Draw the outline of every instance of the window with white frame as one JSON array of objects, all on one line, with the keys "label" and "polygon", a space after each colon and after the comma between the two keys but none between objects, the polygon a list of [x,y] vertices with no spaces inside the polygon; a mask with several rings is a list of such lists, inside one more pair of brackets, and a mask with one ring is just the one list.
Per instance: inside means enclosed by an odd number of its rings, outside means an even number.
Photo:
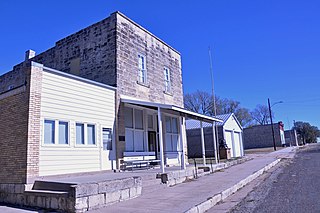
[{"label": "window with white frame", "polygon": [[165,139],[166,151],[172,151],[174,152],[178,150],[179,133],[178,128],[178,119],[179,118],[166,116],[165,119],[165,124],[166,130]]},{"label": "window with white frame", "polygon": [[95,137],[95,125],[89,124],[87,126],[87,144],[90,145],[94,145],[96,144]]},{"label": "window with white frame", "polygon": [[55,144],[55,121],[53,120],[45,120],[44,123],[44,144]]},{"label": "window with white frame", "polygon": [[66,144],[64,145],[68,144],[68,122],[60,121],[59,122],[59,142],[57,143],[62,144]]},{"label": "window with white frame", "polygon": [[129,107],[125,107],[125,135],[126,147],[126,151],[132,151],[136,152],[141,151],[147,151],[147,148],[145,144],[146,138],[145,140],[144,127],[144,123],[143,110],[130,108]]},{"label": "window with white frame", "polygon": [[68,145],[69,143],[69,123],[65,121],[62,121],[45,119],[44,122],[44,130],[43,143],[46,145],[55,145],[53,144]]},{"label": "window with white frame", "polygon": [[94,124],[78,123],[76,123],[76,144],[79,145],[96,145],[96,128]]},{"label": "window with white frame", "polygon": [[164,80],[165,88],[165,92],[171,92],[171,82],[170,73],[170,69],[166,67],[164,67]]},{"label": "window with white frame", "polygon": [[76,123],[76,144],[77,144],[81,145],[80,144],[84,145],[85,144],[84,137],[84,124],[82,123]]},{"label": "window with white frame", "polygon": [[147,77],[146,64],[146,60],[145,56],[144,56],[140,54],[138,54],[138,64],[139,68],[138,73],[138,81],[141,83],[146,84],[147,82]]}]

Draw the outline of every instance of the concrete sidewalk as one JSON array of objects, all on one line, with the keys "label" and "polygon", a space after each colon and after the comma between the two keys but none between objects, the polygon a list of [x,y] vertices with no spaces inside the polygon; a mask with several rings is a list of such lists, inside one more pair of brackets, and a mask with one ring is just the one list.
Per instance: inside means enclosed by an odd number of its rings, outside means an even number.
[{"label": "concrete sidewalk", "polygon": [[217,172],[186,183],[181,184],[171,187],[156,187],[153,191],[152,189],[144,191],[140,197],[127,201],[114,204],[97,210],[88,211],[92,213],[113,212],[204,212],[242,187],[262,174],[262,173],[278,163],[283,158],[293,158],[296,148],[292,147],[289,147],[272,153],[264,154],[253,154],[249,156],[254,159],[241,164],[233,166],[223,171]]}]

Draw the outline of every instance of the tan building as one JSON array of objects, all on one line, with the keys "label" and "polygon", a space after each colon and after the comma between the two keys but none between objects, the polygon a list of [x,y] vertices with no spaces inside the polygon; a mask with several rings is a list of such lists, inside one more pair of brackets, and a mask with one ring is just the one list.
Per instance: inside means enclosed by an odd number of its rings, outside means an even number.
[{"label": "tan building", "polygon": [[55,46],[38,55],[31,51],[27,52],[25,61],[15,66],[12,71],[0,76],[0,117],[1,123],[0,140],[0,148],[6,152],[0,155],[1,166],[0,171],[0,184],[21,184],[30,183],[39,176],[118,169],[124,169],[127,161],[138,159],[159,163],[163,172],[166,166],[178,165],[185,169],[186,136],[185,131],[185,117],[200,119],[207,122],[218,121],[216,119],[188,111],[183,108],[182,74],[180,53],[146,30],[119,12],[115,12],[105,19],[56,42]]}]

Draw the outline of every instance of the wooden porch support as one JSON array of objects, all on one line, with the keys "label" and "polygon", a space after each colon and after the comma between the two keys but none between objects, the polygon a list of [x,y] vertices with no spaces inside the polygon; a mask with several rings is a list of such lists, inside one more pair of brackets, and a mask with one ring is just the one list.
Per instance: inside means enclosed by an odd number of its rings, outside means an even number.
[{"label": "wooden porch support", "polygon": [[200,122],[201,136],[202,153],[203,160],[203,164],[206,165],[205,149],[204,132],[203,129],[203,124],[201,120]]},{"label": "wooden porch support", "polygon": [[[185,122],[185,117],[179,117],[180,125],[181,123],[180,134],[180,142],[181,158],[181,167],[184,171],[186,169],[186,165],[185,156],[184,141],[186,140],[185,133],[186,135]],[[180,156],[180,153],[179,154]]]},{"label": "wooden porch support", "polygon": [[215,122],[212,123],[213,138],[214,148],[215,158],[215,162],[217,165],[218,161],[218,153],[216,140],[215,127]]},{"label": "wooden porch support", "polygon": [[160,155],[160,164],[161,172],[163,173],[165,172],[164,167],[164,157],[163,140],[163,133],[162,128],[163,128],[162,124],[161,111],[159,106],[158,108],[158,123],[159,127],[158,125],[159,133],[159,139]]}]

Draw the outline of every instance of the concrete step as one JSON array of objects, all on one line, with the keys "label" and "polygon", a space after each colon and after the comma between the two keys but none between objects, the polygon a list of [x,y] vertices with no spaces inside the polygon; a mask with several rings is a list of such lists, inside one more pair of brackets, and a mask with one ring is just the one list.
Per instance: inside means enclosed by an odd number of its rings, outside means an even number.
[{"label": "concrete step", "polygon": [[64,197],[68,197],[69,193],[64,191],[59,191],[43,190],[26,190],[25,193],[27,195],[41,196],[50,197],[56,196],[59,197],[63,196]]},{"label": "concrete step", "polygon": [[49,191],[66,192],[70,192],[72,188],[70,187],[75,184],[69,183],[54,182],[46,181],[35,181],[34,186],[33,184],[32,190],[45,191]]}]

